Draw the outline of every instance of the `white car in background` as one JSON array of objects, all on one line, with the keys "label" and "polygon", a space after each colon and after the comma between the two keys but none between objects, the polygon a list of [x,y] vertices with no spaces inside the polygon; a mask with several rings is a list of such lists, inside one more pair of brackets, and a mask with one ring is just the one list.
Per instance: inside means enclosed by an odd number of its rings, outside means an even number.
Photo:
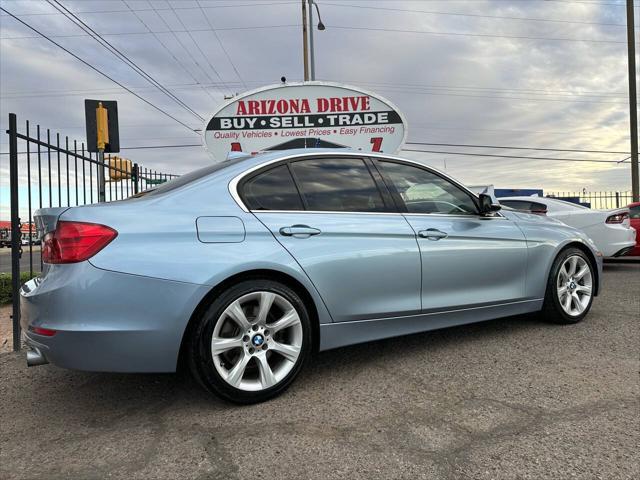
[{"label": "white car in background", "polygon": [[629,209],[625,207],[608,210],[597,210],[559,199],[534,196],[516,196],[497,198],[501,205],[518,210],[549,216],[557,219],[568,225],[581,230],[591,238],[605,257],[616,257],[623,256],[635,246],[635,230],[630,226]]}]

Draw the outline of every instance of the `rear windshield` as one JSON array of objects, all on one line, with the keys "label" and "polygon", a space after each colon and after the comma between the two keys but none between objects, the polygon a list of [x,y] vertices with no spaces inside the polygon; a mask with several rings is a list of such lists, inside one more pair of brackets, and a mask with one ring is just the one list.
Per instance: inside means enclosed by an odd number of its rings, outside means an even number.
[{"label": "rear windshield", "polygon": [[190,172],[154,188],[146,190],[135,195],[129,198],[137,198],[143,196],[150,196],[163,194],[182,187],[223,169],[236,164],[245,159],[247,157],[241,157],[213,164]]},{"label": "rear windshield", "polygon": [[547,210],[546,205],[537,202],[517,200],[499,200],[501,204],[517,210],[530,211],[540,211]]}]

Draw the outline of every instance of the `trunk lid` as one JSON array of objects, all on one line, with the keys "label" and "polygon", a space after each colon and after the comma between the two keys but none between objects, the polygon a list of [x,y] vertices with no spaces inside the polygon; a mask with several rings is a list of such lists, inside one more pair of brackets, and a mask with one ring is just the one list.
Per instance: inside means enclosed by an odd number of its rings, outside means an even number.
[{"label": "trunk lid", "polygon": [[42,208],[35,211],[33,217],[36,227],[38,238],[41,239],[48,233],[55,230],[60,215],[71,207],[53,207],[51,208]]}]

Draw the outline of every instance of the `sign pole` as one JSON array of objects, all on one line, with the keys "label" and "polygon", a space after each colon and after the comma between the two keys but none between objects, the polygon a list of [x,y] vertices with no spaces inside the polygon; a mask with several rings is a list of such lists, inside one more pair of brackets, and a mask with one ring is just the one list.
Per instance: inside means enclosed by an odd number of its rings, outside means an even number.
[{"label": "sign pole", "polygon": [[629,98],[630,114],[631,160],[631,176],[632,194],[633,202],[640,202],[639,179],[638,154],[638,133],[636,75],[635,51],[634,10],[633,0],[627,0],[626,4],[627,10],[627,27],[628,51]]},{"label": "sign pole", "polygon": [[109,141],[108,116],[107,109],[105,109],[100,101],[96,110],[97,138],[97,145],[98,149],[97,158],[99,164],[97,168],[98,172],[98,202],[102,203],[106,201],[105,187],[104,162],[104,152],[106,145]]},{"label": "sign pole", "polygon": [[302,20],[303,42],[303,59],[304,77],[304,81],[309,81],[309,76],[308,43],[307,39],[308,33],[307,6],[307,0],[302,0]]}]

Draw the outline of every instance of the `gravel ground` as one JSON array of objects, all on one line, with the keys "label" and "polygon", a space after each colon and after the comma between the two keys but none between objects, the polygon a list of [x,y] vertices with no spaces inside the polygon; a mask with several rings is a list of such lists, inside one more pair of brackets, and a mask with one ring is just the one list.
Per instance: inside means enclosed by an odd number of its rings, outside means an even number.
[{"label": "gravel ground", "polygon": [[124,375],[71,372],[48,366],[27,369],[23,355],[1,352],[0,473],[1,479],[107,479],[235,479],[254,478],[277,479],[394,479],[407,478],[460,479],[640,479],[640,264],[606,264],[604,291],[583,323],[572,326],[549,326],[528,317],[510,318],[321,353],[284,396],[257,406],[239,407],[226,404],[201,391],[186,375]]}]

